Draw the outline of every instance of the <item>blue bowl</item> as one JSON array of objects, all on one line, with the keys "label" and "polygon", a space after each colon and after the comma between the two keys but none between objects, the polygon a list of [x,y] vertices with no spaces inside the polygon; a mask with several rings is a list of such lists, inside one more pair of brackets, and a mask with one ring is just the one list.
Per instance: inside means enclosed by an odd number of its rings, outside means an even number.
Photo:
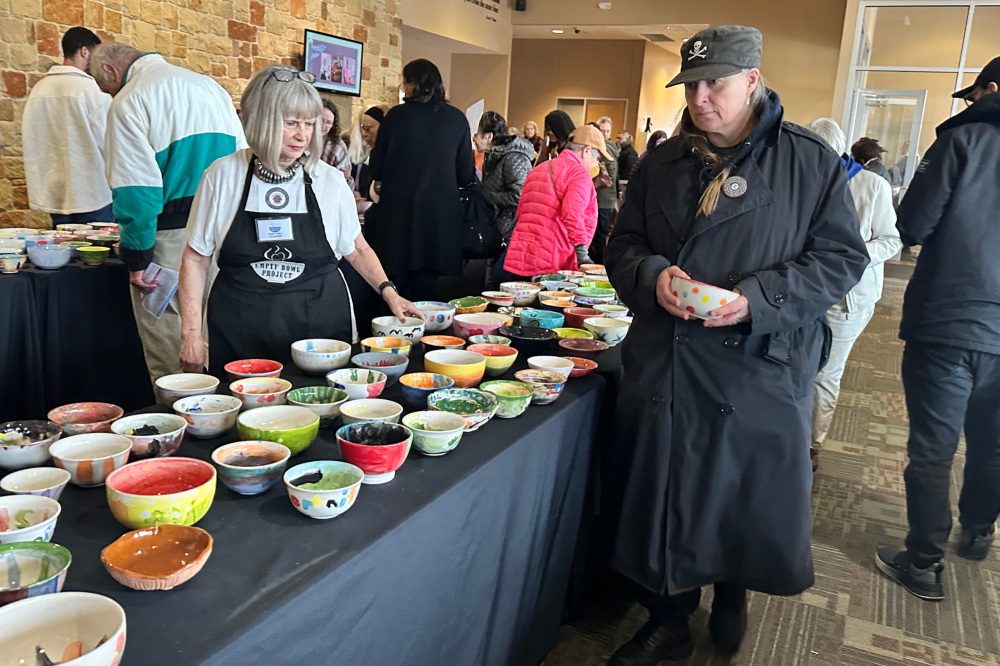
[{"label": "blue bowl", "polygon": [[528,309],[522,312],[519,317],[519,324],[525,327],[534,328],[538,327],[552,329],[562,327],[565,321],[565,317],[561,314],[544,310]]},{"label": "blue bowl", "polygon": [[426,410],[428,397],[436,391],[453,387],[455,381],[450,377],[435,373],[422,372],[405,375],[400,382],[404,400],[418,410]]},{"label": "blue bowl", "polygon": [[384,352],[370,352],[353,356],[351,360],[354,365],[360,368],[375,370],[385,373],[387,377],[386,388],[394,385],[405,372],[408,366],[409,358],[396,354]]}]

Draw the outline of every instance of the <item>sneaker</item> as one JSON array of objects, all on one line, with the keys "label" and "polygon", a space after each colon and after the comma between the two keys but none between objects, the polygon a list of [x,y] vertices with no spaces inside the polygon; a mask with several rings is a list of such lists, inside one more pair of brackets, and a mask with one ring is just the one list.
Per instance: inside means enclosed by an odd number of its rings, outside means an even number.
[{"label": "sneaker", "polygon": [[988,555],[989,549],[995,534],[995,526],[991,526],[988,531],[984,533],[980,531],[963,527],[961,538],[957,550],[958,555],[965,559],[977,561],[985,559]]},{"label": "sneaker", "polygon": [[733,654],[737,652],[744,638],[747,628],[747,612],[746,591],[740,589],[740,593],[722,601],[718,593],[713,603],[708,625],[711,637],[716,648],[722,652]]},{"label": "sneaker", "polygon": [[938,561],[926,568],[920,568],[914,565],[908,552],[890,547],[879,547],[875,559],[876,567],[888,577],[901,585],[912,594],[922,599],[932,601],[939,601],[944,599],[942,580],[944,565]]},{"label": "sneaker", "polygon": [[683,660],[693,653],[693,642],[686,616],[685,618],[662,621],[651,620],[638,631],[634,637],[615,652],[608,662],[606,666],[654,666],[664,660]]}]

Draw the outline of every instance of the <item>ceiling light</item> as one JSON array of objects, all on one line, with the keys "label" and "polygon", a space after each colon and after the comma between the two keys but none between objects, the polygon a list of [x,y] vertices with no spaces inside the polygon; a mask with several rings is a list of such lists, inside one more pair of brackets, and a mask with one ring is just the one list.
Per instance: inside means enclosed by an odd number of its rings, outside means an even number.
[{"label": "ceiling light", "polygon": [[560,29],[553,29],[552,32],[554,34],[564,34],[564,30]]}]

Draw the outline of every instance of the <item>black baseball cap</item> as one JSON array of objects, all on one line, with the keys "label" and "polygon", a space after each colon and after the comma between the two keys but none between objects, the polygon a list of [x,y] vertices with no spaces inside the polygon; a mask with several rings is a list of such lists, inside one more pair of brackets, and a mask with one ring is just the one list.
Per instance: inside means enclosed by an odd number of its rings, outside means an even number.
[{"label": "black baseball cap", "polygon": [[974,84],[964,89],[954,93],[951,97],[956,98],[965,99],[975,88],[979,87],[986,88],[991,82],[996,83],[1000,88],[1000,57],[996,57],[987,64],[981,71],[977,77]]},{"label": "black baseball cap", "polygon": [[760,67],[762,51],[762,35],[756,28],[736,25],[722,25],[700,31],[681,46],[681,71],[666,85],[669,87],[685,83],[728,77],[748,69]]}]

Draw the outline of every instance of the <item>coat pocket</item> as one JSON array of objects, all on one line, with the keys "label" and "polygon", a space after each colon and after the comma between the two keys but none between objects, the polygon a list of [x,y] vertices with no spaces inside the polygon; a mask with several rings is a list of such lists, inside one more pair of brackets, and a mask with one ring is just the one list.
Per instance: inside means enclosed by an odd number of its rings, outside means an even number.
[{"label": "coat pocket", "polygon": [[824,318],[819,320],[823,336],[819,366],[817,371],[822,371],[829,361],[832,348],[833,336],[832,330],[831,328]]}]

